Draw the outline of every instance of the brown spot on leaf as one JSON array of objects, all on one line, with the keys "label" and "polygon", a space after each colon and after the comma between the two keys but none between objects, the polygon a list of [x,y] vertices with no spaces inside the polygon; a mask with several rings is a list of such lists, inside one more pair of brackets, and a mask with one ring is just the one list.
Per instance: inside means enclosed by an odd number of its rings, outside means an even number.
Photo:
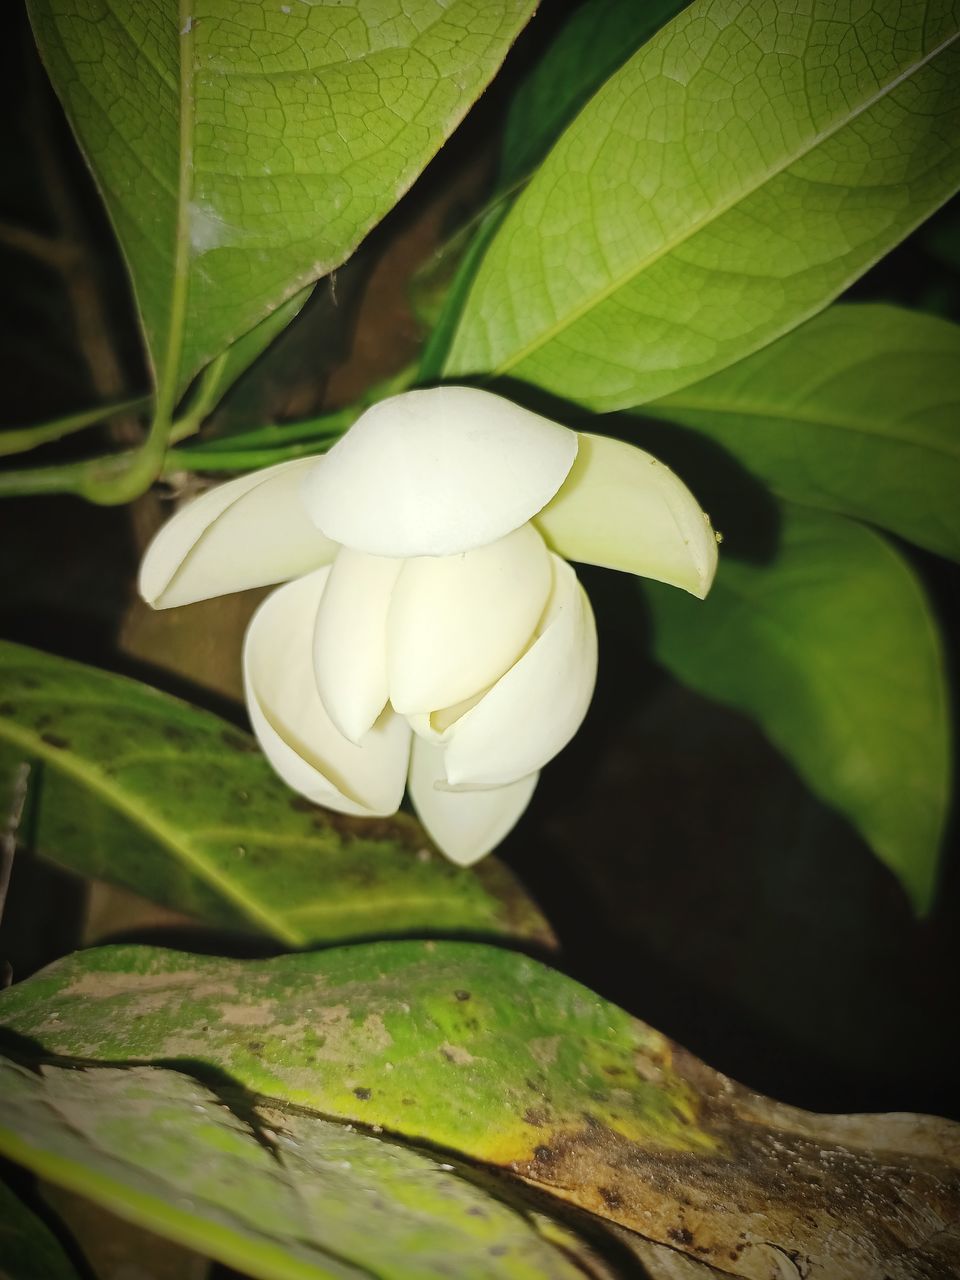
[{"label": "brown spot on leaf", "polygon": [[459,989],[454,992],[456,1000],[463,1002],[470,1000],[472,994],[468,991]]},{"label": "brown spot on leaf", "polygon": [[354,1094],[360,1101],[366,1101],[370,1099],[372,1095],[372,1091],[370,1088],[358,1086],[353,1089]]},{"label": "brown spot on leaf", "polygon": [[672,1227],[667,1230],[668,1237],[675,1242],[683,1246],[688,1246],[692,1244],[694,1238],[692,1233],[687,1228],[683,1227],[676,1228]]},{"label": "brown spot on leaf", "polygon": [[70,746],[70,741],[60,736],[50,733],[45,732],[41,734],[41,740],[48,745],[58,750],[67,750]]}]

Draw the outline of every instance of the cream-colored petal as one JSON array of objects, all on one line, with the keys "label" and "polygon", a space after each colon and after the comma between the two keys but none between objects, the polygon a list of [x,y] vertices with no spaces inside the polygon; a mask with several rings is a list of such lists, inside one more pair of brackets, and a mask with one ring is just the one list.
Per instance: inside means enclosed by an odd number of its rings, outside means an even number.
[{"label": "cream-colored petal", "polygon": [[305,484],[306,502],[318,528],[338,542],[375,555],[403,557],[451,555],[493,542],[526,522],[554,496],[572,466],[577,450],[576,433],[490,393],[467,387],[446,386],[404,393],[372,406],[322,459],[317,460]]},{"label": "cream-colored petal", "polygon": [[469,866],[491,851],[511,830],[527,807],[540,776],[535,773],[500,788],[464,793],[438,790],[435,784],[444,779],[443,748],[416,737],[412,747],[409,783],[410,796],[421,822],[433,840],[448,858],[462,866]]},{"label": "cream-colored petal", "polygon": [[554,587],[536,641],[511,669],[447,731],[444,757],[447,782],[453,788],[502,786],[538,770],[565,746],[582,722],[592,696],[597,672],[597,637],[590,603],[570,566],[553,555]]},{"label": "cream-colored petal", "polygon": [[310,520],[301,498],[303,481],[316,459],[299,459],[243,476],[210,490],[181,508],[160,530],[150,544],[140,565],[139,592],[154,608],[172,607],[252,587],[267,585],[301,575],[332,561],[338,546],[320,533]]},{"label": "cream-colored petal", "polygon": [[314,661],[318,691],[332,722],[344,736],[356,743],[367,733],[379,717],[388,699],[386,644],[386,624],[392,591],[404,562],[341,548],[334,562],[318,609],[314,639]]},{"label": "cream-colored petal", "polygon": [[550,557],[537,530],[527,523],[496,542],[456,556],[415,558],[405,562],[394,589],[387,621],[387,665],[390,699],[395,709],[403,714],[426,713],[461,702],[497,680],[517,659],[531,639],[551,590]]},{"label": "cream-colored petal", "polygon": [[324,568],[279,588],[264,601],[249,624],[244,646],[244,679],[249,715],[257,737],[271,765],[288,785],[315,803],[355,816],[385,816],[396,812],[402,798],[409,755],[410,729],[405,721],[387,709],[358,746],[348,741],[331,722],[317,691],[312,658],[312,644],[316,615],[331,569]]},{"label": "cream-colored petal", "polygon": [[650,454],[622,441],[581,433],[578,457],[560,491],[533,521],[553,551],[567,559],[613,568],[675,585],[703,599],[712,585],[717,563],[717,542],[708,517],[680,479]]}]

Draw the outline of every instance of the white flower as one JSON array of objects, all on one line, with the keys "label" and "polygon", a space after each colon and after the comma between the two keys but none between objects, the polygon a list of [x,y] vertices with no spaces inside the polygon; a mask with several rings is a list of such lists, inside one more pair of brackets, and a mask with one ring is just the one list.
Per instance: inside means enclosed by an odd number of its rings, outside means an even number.
[{"label": "white flower", "polygon": [[245,688],[252,725],[268,759],[287,784],[317,804],[358,816],[395,813],[407,782],[417,814],[450,859],[467,866],[498,844],[529,803],[540,769],[573,737],[587,710],[596,676],[596,631],[589,602],[566,558],[611,567],[674,584],[703,598],[716,568],[716,541],[707,518],[680,479],[649,455],[627,443],[576,433],[486,392],[462,386],[399,394],[370,408],[326,455],[280,464],[226,483],[185,506],[156,536],[142,562],[139,590],[149,603],[160,609],[267,583],[286,582],[265,600],[250,623],[244,649]]}]

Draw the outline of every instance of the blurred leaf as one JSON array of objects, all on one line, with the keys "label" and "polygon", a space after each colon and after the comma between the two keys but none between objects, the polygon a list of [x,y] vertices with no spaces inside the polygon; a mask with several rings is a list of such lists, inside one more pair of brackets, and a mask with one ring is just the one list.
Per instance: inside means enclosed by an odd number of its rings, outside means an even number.
[{"label": "blurred leaf", "polygon": [[147,1068],[76,1071],[48,1068],[40,1076],[0,1059],[0,1149],[52,1181],[75,1190],[139,1224],[263,1280],[307,1280],[308,1276],[355,1280],[374,1275],[389,1280],[460,1276],[482,1280],[491,1275],[536,1280],[576,1280],[583,1273],[537,1233],[524,1215],[459,1175],[449,1163],[314,1117],[257,1110],[243,1120],[205,1087],[174,1071]]},{"label": "blurred leaf", "polygon": [[815,794],[844,813],[898,878],[919,912],[932,905],[949,791],[950,747],[942,650],[936,624],[916,576],[890,544],[868,528],[838,516],[786,506],[777,553],[769,565],[751,565],[723,556],[715,587],[705,602],[689,604],[679,593],[644,584],[654,617],[654,649],[659,660],[693,689],[750,714],[791,761]]},{"label": "blurred leaf", "polygon": [[263,931],[293,946],[379,934],[458,931],[547,942],[550,928],[504,867],[488,860],[475,870],[458,869],[434,852],[418,824],[404,815],[377,821],[350,820],[310,805],[284,786],[263,759],[253,738],[209,714],[137,682],[0,641],[0,762],[30,762],[34,842],[41,852],[81,874],[124,885],[153,900],[219,926]]},{"label": "blurred leaf", "polygon": [[161,0],[113,5],[104,0],[30,0],[30,15],[41,53],[104,196],[129,266],[163,401],[172,400],[196,371],[309,283],[343,262],[375,223],[392,207],[484,89],[533,8],[533,1],[420,0],[401,15],[381,0],[365,0],[350,6],[204,0],[192,6]]},{"label": "blurred leaf", "polygon": [[279,306],[244,335],[232,343],[219,356],[208,385],[204,386],[204,413],[209,412],[298,315],[308,299],[314,287],[312,283]]},{"label": "blurred leaf", "polygon": [[[922,1116],[818,1116],[766,1100],[716,1073],[650,1028],[570,979],[512,951],[463,943],[393,942],[241,962],[140,947],[108,947],[71,956],[0,996],[0,1017],[22,1053],[58,1054],[86,1061],[178,1061],[264,1098],[387,1129],[496,1165],[560,1198],[737,1276],[775,1276],[782,1256],[808,1258],[810,1275],[838,1277],[894,1274],[901,1280],[949,1274],[960,1259],[960,1238],[949,1230],[960,1214],[960,1142],[956,1125]],[[23,1109],[11,1098],[4,1126],[12,1129]],[[28,1153],[6,1138],[7,1154],[25,1161]],[[149,1124],[138,1127],[142,1140],[161,1141]]]},{"label": "blurred leaf", "polygon": [[0,1280],[78,1280],[78,1274],[56,1238],[49,1229],[4,1183],[0,1182]]},{"label": "blurred leaf", "polygon": [[685,0],[584,0],[564,23],[531,73],[523,80],[512,100],[502,141],[499,187],[508,187],[530,175],[555,140],[602,83],[662,26],[684,8]]},{"label": "blurred leaf", "polygon": [[675,391],[755,351],[821,309],[943,202],[960,183],[960,52],[956,6],[932,0],[908,8],[882,0],[858,8],[856,22],[826,0],[792,10],[772,0],[695,0],[603,85],[560,139],[508,215],[478,270],[445,370],[448,376],[505,375],[600,411],[630,407]]},{"label": "blurred leaf", "polygon": [[887,305],[842,305],[831,308],[763,350],[704,381],[645,407],[650,416],[691,427],[720,445],[784,499],[869,520],[939,554],[960,558],[960,376],[960,327],[947,321]]}]

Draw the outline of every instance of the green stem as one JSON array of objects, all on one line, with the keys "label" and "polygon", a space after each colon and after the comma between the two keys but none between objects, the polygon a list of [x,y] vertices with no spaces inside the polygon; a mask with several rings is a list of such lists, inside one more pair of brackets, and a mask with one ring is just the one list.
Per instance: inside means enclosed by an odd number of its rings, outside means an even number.
[{"label": "green stem", "polygon": [[0,431],[0,456],[7,456],[28,451],[103,422],[112,417],[126,413],[140,412],[151,404],[152,397],[145,396],[81,411],[30,427],[9,429]]}]

